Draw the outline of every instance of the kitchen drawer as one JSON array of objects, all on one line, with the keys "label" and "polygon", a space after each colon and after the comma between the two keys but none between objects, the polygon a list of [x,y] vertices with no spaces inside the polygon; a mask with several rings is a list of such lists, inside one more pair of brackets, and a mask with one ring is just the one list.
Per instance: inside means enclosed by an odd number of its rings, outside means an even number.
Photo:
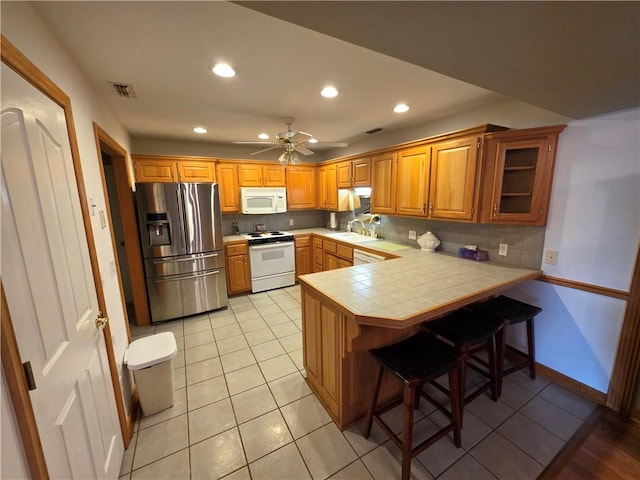
[{"label": "kitchen drawer", "polygon": [[353,257],[353,248],[341,244],[337,244],[336,253],[336,255],[340,257],[351,261]]},{"label": "kitchen drawer", "polygon": [[313,240],[313,244],[314,248],[322,249],[323,247],[323,240],[320,238],[314,237]]},{"label": "kitchen drawer", "polygon": [[314,273],[318,272],[322,272],[323,270],[323,265],[316,262],[314,262],[313,267],[313,271]]},{"label": "kitchen drawer", "polygon": [[335,254],[337,250],[337,243],[332,241],[326,240],[324,240],[323,244],[323,248],[325,252],[333,253]]},{"label": "kitchen drawer", "polygon": [[225,247],[226,255],[229,256],[240,255],[244,255],[248,254],[248,245],[245,243],[237,243],[239,244],[235,244],[227,245]]},{"label": "kitchen drawer", "polygon": [[311,238],[307,236],[303,237],[296,237],[295,240],[295,246],[298,247],[306,247],[311,246]]}]

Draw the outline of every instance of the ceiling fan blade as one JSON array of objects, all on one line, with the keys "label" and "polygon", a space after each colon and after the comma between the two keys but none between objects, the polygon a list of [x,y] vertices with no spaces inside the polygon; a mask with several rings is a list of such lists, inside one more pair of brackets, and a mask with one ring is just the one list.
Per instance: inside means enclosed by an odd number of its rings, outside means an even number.
[{"label": "ceiling fan blade", "polygon": [[231,142],[234,143],[237,145],[279,145],[279,142]]},{"label": "ceiling fan blade", "polygon": [[294,134],[288,139],[293,143],[299,143],[307,141],[310,138],[312,138],[312,135],[307,133],[298,131],[299,132],[294,132]]},{"label": "ceiling fan blade", "polygon": [[310,155],[314,153],[314,152],[309,149],[305,146],[301,144],[296,144],[295,146],[294,144],[294,149],[298,152],[304,155]]},{"label": "ceiling fan blade", "polygon": [[273,149],[280,148],[279,144],[274,146],[269,147],[265,149],[263,149],[249,154],[252,155],[256,155],[264,152],[269,151]]}]

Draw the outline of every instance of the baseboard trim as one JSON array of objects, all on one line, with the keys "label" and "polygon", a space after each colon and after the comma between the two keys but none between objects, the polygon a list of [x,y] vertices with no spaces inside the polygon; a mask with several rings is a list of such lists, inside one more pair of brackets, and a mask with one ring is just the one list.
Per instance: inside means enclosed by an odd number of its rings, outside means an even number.
[{"label": "baseboard trim", "polygon": [[[536,373],[541,375],[551,380],[555,383],[571,391],[600,405],[606,405],[607,395],[593,388],[563,374],[537,362],[536,363]],[[517,361],[522,359],[511,349],[506,349],[505,356],[508,359]]]},{"label": "baseboard trim", "polygon": [[129,448],[128,447],[135,432],[135,427],[139,410],[139,398],[138,394],[137,385],[134,384],[133,387],[130,404],[130,408],[127,414],[127,422],[128,438],[124,439],[125,448]]}]

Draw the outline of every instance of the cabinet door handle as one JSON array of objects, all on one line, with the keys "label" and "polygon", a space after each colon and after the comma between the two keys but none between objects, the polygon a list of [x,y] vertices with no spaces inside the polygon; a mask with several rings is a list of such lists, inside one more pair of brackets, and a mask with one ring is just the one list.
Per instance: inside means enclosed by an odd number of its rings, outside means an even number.
[{"label": "cabinet door handle", "polygon": [[433,212],[433,205],[431,202],[429,205],[429,216],[431,216]]},{"label": "cabinet door handle", "polygon": [[426,213],[426,204],[423,204],[423,210],[422,208],[423,214]]}]

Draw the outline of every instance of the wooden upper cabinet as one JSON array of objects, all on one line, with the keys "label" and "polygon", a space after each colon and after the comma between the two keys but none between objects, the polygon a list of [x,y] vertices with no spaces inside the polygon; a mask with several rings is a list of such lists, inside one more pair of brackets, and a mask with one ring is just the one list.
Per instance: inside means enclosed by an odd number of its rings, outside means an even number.
[{"label": "wooden upper cabinet", "polygon": [[291,210],[299,210],[312,209],[316,208],[316,168],[309,166],[287,166],[285,170],[287,193],[287,207]]},{"label": "wooden upper cabinet", "polygon": [[180,182],[215,182],[215,170],[213,162],[201,161],[179,161],[177,164],[178,176]]},{"label": "wooden upper cabinet", "polygon": [[176,162],[172,161],[156,159],[138,159],[134,156],[134,160],[135,178],[136,182],[176,182],[178,177],[177,166]]},{"label": "wooden upper cabinet", "polygon": [[432,146],[430,182],[429,193],[428,216],[434,219],[446,219],[475,221],[477,217],[477,190],[476,186],[478,154],[480,150],[481,139],[480,135],[437,143]]},{"label": "wooden upper cabinet", "polygon": [[132,155],[134,165],[136,182],[215,182],[215,159],[206,160],[192,159],[187,157],[163,156]]},{"label": "wooden upper cabinet", "polygon": [[396,210],[396,170],[397,156],[396,152],[386,152],[374,156],[371,161],[371,192],[370,207],[372,213],[381,214],[394,214]]},{"label": "wooden upper cabinet", "polygon": [[235,213],[240,211],[240,198],[238,184],[237,165],[233,163],[219,163],[216,167],[216,175],[219,186],[221,211],[223,213]]},{"label": "wooden upper cabinet", "polygon": [[338,194],[337,171],[337,164],[330,164],[318,167],[318,198],[317,207],[321,209],[334,210],[338,210]]},{"label": "wooden upper cabinet", "polygon": [[398,152],[396,180],[396,214],[400,215],[423,216],[427,216],[428,212],[427,208],[431,149],[429,146],[420,146]]},{"label": "wooden upper cabinet", "polygon": [[370,156],[365,158],[346,161],[337,163],[337,170],[336,174],[337,178],[337,188],[367,187],[371,185],[371,160]]},{"label": "wooden upper cabinet", "polygon": [[481,221],[491,223],[542,225],[546,223],[558,138],[566,126],[565,125],[499,132],[487,136],[484,152],[485,160],[485,180],[483,184],[483,195]]},{"label": "wooden upper cabinet", "polygon": [[365,187],[371,185],[371,158],[367,157],[368,158],[357,159],[352,161],[352,183],[354,187]]},{"label": "wooden upper cabinet", "polygon": [[285,186],[285,168],[280,165],[265,165],[244,163],[246,164],[238,164],[238,178],[239,186],[244,187],[274,187]]},{"label": "wooden upper cabinet", "polygon": [[353,184],[352,183],[352,161],[345,161],[337,164],[336,167],[337,184],[337,188],[351,188]]}]

